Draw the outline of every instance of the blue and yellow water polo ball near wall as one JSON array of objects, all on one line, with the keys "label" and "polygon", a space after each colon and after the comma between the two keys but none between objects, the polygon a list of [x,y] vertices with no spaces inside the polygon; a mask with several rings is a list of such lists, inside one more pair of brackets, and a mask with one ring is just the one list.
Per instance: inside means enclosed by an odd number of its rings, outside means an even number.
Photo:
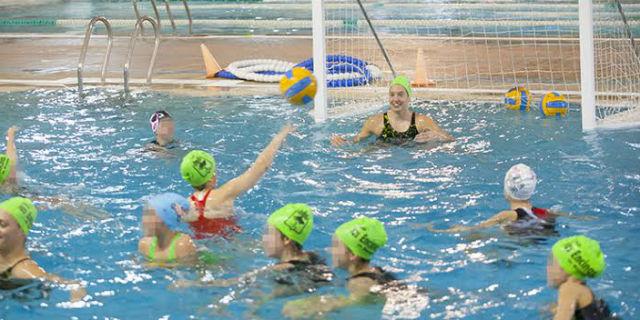
[{"label": "blue and yellow water polo ball near wall", "polygon": [[525,87],[517,86],[512,88],[505,94],[504,102],[506,109],[512,110],[529,111],[530,109],[531,96],[529,91]]},{"label": "blue and yellow water polo ball near wall", "polygon": [[312,72],[302,67],[295,67],[286,72],[280,81],[280,91],[289,102],[293,104],[306,104],[314,100],[317,89],[316,79]]},{"label": "blue and yellow water polo ball near wall", "polygon": [[565,97],[561,94],[556,92],[548,92],[542,99],[539,104],[539,108],[542,114],[546,116],[566,116],[568,112],[569,106],[568,102]]}]

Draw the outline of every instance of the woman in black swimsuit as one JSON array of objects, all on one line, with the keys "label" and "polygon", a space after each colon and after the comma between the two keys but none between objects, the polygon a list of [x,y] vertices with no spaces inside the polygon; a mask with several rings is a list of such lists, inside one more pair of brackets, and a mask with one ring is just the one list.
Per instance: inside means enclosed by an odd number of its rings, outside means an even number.
[{"label": "woman in black swimsuit", "polygon": [[[411,99],[412,90],[408,79],[403,76],[398,76],[391,83],[389,90],[389,111],[374,115],[368,118],[365,122],[360,132],[351,140],[354,144],[374,134],[381,141],[389,143],[398,144],[413,141],[421,143],[432,142],[449,142],[454,141],[453,137],[443,130],[428,116],[416,113],[410,110],[409,106]],[[349,141],[343,137],[334,134],[330,142],[335,146],[341,146]]]},{"label": "woman in black swimsuit", "polygon": [[335,296],[331,295],[317,296],[291,301],[284,305],[283,313],[286,317],[295,318],[311,318],[329,312],[373,299],[375,301],[384,297],[371,291],[374,287],[387,286],[396,280],[394,276],[381,268],[370,265],[370,261],[377,250],[385,245],[387,241],[387,235],[382,223],[375,219],[365,217],[361,217],[343,224],[337,228],[334,235],[331,249],[333,266],[348,270],[350,275],[347,281],[347,287],[349,291],[349,296]]},{"label": "woman in black swimsuit", "polygon": [[77,301],[83,298],[86,294],[85,290],[79,284],[65,280],[55,275],[45,272],[29,255],[25,248],[25,243],[29,232],[37,215],[37,211],[31,200],[19,197],[15,197],[0,203],[0,280],[5,281],[9,281],[15,279],[38,279],[54,282],[68,286],[71,292],[71,301]]}]

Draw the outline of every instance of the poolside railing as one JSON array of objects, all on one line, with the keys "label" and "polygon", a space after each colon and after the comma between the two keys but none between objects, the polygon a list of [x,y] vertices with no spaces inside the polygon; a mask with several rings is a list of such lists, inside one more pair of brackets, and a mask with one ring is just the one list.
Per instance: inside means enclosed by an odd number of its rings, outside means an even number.
[{"label": "poolside railing", "polygon": [[94,27],[97,22],[102,22],[105,26],[107,30],[107,35],[108,41],[107,48],[101,70],[101,83],[104,84],[105,82],[106,72],[107,68],[113,43],[113,36],[111,26],[108,20],[104,17],[98,16],[92,18],[87,26],[85,34],[84,40],[79,59],[77,70],[78,84],[78,89],[81,93],[83,89],[83,73],[85,62],[88,46]]},{"label": "poolside railing", "polygon": [[125,92],[129,92],[129,72],[131,61],[137,38],[140,33],[142,28],[142,24],[147,21],[151,24],[154,30],[154,47],[149,67],[147,73],[146,84],[151,84],[151,79],[154,66],[160,41],[160,34],[159,25],[151,18],[147,16],[142,16],[136,21],[134,32],[133,32],[130,40],[128,53],[126,61],[123,72],[124,74],[124,88]]}]

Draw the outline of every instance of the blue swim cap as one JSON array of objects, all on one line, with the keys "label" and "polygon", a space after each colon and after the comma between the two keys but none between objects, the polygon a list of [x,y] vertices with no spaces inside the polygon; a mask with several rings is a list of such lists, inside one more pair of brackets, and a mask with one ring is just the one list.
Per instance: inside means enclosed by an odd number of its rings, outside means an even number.
[{"label": "blue swim cap", "polygon": [[157,215],[166,225],[169,229],[174,230],[181,224],[180,218],[173,207],[177,204],[179,206],[185,211],[189,211],[189,201],[184,197],[175,193],[163,193],[157,195],[149,196],[146,200],[149,207],[154,209]]}]

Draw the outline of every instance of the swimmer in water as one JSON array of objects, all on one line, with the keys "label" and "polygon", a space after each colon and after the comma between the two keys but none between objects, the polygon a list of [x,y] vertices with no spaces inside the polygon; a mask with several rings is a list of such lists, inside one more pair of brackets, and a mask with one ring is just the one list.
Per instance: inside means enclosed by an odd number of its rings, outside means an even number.
[{"label": "swimmer in water", "polygon": [[[419,143],[440,143],[451,142],[455,140],[452,136],[439,127],[436,122],[429,117],[412,111],[409,106],[411,100],[412,90],[408,79],[404,76],[398,76],[391,83],[389,89],[389,111],[377,114],[370,117],[366,120],[361,130],[350,142],[357,143],[374,134],[379,141],[397,144],[401,144],[409,141],[413,141]],[[350,141],[342,136],[334,135],[331,140],[332,146],[340,146],[345,144]]]},{"label": "swimmer in water", "polygon": [[260,300],[261,305],[273,298],[303,293],[315,290],[319,286],[332,282],[333,274],[322,258],[315,253],[303,250],[303,245],[313,229],[313,211],[308,205],[299,203],[288,204],[272,213],[268,219],[263,237],[263,245],[266,255],[277,260],[277,263],[247,273],[237,278],[200,281],[179,280],[172,286],[178,288],[197,286],[199,287],[206,286],[225,287],[252,282],[260,275],[271,273],[276,286],[271,294],[262,296]]},{"label": "swimmer in water", "polygon": [[287,124],[272,140],[268,146],[261,152],[252,166],[241,175],[216,188],[217,179],[216,170],[216,163],[214,159],[209,153],[199,150],[190,151],[183,159],[180,168],[182,177],[194,188],[194,192],[190,197],[191,204],[189,212],[180,212],[183,220],[189,223],[195,234],[195,239],[200,239],[215,235],[227,237],[242,230],[237,226],[233,210],[233,205],[236,198],[241,194],[252,188],[264,174],[271,165],[278,150],[289,133],[293,131],[293,126]]},{"label": "swimmer in water", "polygon": [[12,126],[7,131],[6,138],[7,142],[6,149],[6,154],[0,154],[0,187],[3,191],[3,193],[14,193],[18,186],[17,179],[17,172],[18,158],[15,143],[15,133],[18,127]]},{"label": "swimmer in water", "polygon": [[586,279],[598,277],[605,268],[605,259],[598,242],[585,236],[573,236],[559,240],[553,246],[547,264],[547,282],[549,286],[558,289],[558,299],[554,314],[553,320],[594,320],[617,319],[610,311],[604,300],[597,298],[586,283]]},{"label": "swimmer in water", "polygon": [[139,251],[150,263],[159,264],[182,262],[194,262],[196,259],[196,247],[189,235],[176,231],[180,224],[180,219],[174,207],[179,207],[186,211],[189,207],[189,203],[187,199],[175,193],[164,193],[148,197],[143,208],[142,227],[144,233],[144,237],[140,239],[138,246]]},{"label": "swimmer in water", "polygon": [[149,120],[150,125],[155,138],[154,140],[147,144],[146,149],[152,151],[158,151],[165,152],[169,149],[176,148],[177,142],[174,137],[175,131],[175,124],[173,119],[168,112],[161,110],[153,113]]},{"label": "swimmer in water", "polygon": [[0,280],[3,282],[14,280],[37,279],[53,282],[62,285],[70,290],[70,297],[71,301],[78,301],[86,296],[86,291],[79,283],[66,280],[53,274],[48,273],[39,266],[30,256],[26,250],[25,245],[29,231],[32,227],[37,215],[37,210],[30,199],[19,197],[14,197],[0,203]]},{"label": "swimmer in water", "polygon": [[441,232],[454,233],[477,230],[491,227],[495,225],[501,224],[508,233],[517,235],[536,234],[542,234],[553,235],[557,234],[555,230],[555,220],[557,216],[564,215],[559,213],[551,211],[547,209],[534,207],[530,200],[535,190],[537,182],[537,178],[535,173],[529,166],[522,164],[518,164],[511,167],[506,174],[504,180],[504,196],[509,203],[510,209],[503,211],[476,225],[468,226],[456,225],[447,229],[437,229],[433,228],[433,223],[428,224],[427,229],[433,232]]},{"label": "swimmer in water", "polygon": [[331,251],[333,266],[347,270],[349,274],[347,281],[347,287],[350,296],[335,296],[329,295],[317,296],[291,301],[285,304],[283,311],[284,316],[292,318],[308,318],[325,314],[338,309],[365,302],[378,296],[373,292],[374,287],[386,286],[395,281],[395,277],[381,268],[372,266],[370,262],[375,252],[387,243],[387,235],[383,225],[380,221],[366,217],[361,217],[343,224],[337,228],[333,237]]}]

